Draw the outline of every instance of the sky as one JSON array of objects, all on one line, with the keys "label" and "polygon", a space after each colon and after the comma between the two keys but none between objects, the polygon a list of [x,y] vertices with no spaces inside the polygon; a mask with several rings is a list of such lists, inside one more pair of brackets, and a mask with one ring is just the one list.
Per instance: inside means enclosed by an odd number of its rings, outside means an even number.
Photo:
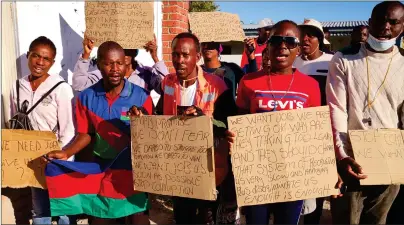
[{"label": "sky", "polygon": [[216,1],[215,3],[219,5],[220,11],[238,14],[241,20],[244,24],[257,23],[264,18],[271,18],[275,23],[281,20],[286,19],[292,20],[297,23],[302,23],[305,18],[311,18],[321,22],[332,21],[364,20],[368,20],[374,6],[380,2],[377,2],[318,2],[276,2],[226,2]]}]

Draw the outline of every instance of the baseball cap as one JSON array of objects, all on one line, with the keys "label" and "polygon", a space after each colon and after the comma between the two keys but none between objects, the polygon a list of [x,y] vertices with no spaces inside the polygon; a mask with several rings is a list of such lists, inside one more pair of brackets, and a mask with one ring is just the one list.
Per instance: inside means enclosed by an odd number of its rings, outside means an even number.
[{"label": "baseball cap", "polygon": [[274,24],[272,20],[268,18],[265,18],[259,22],[258,27],[259,28],[272,27]]},{"label": "baseball cap", "polygon": [[324,33],[323,28],[320,22],[316,20],[312,19],[304,19],[304,22],[303,23],[299,25],[299,27],[310,26],[315,28],[319,30],[322,35],[323,43],[326,44],[330,44],[329,41],[324,38]]}]

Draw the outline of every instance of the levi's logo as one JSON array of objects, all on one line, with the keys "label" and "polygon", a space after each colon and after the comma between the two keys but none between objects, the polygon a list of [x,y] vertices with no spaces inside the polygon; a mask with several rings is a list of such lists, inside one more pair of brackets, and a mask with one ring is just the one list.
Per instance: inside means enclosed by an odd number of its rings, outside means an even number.
[{"label": "levi's logo", "polygon": [[281,100],[283,101],[277,100],[269,100],[261,99],[257,102],[259,103],[258,107],[261,109],[274,109],[275,107],[279,109],[302,109],[304,105],[304,103],[303,101],[293,100]]}]

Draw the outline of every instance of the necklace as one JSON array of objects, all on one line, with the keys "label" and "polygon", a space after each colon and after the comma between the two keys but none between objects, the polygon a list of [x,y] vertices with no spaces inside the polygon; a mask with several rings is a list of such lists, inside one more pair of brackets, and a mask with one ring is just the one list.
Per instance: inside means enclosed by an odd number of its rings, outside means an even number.
[{"label": "necklace", "polygon": [[[284,97],[288,94],[291,88],[292,84],[294,80],[294,71],[292,74],[292,77],[287,90],[283,96],[277,101],[276,100],[272,111],[276,111],[276,109],[278,105],[278,101],[282,101]],[[273,91],[271,79],[271,75],[269,75],[269,84],[271,92],[270,92],[273,99],[275,100],[275,97],[272,91]]]},{"label": "necklace", "polygon": [[381,84],[378,88],[373,99],[374,100],[371,100],[370,93],[370,77],[369,70],[368,55],[366,55],[365,60],[366,60],[367,72],[368,85],[367,96],[367,106],[369,114],[369,117],[362,120],[363,123],[367,123],[370,126],[372,126],[372,120],[370,116],[370,109],[371,109],[373,104],[380,93],[380,89],[383,87],[384,89],[384,85],[386,81],[390,68],[393,57],[393,52],[392,50],[392,55],[390,59],[386,73],[383,80]]}]

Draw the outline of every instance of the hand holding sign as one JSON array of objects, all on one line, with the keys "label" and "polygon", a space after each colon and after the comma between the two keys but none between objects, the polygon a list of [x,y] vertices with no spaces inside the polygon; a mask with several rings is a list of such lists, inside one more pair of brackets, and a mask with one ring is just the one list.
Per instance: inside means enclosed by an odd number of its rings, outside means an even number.
[{"label": "hand holding sign", "polygon": [[344,171],[348,173],[347,174],[354,178],[359,180],[362,179],[366,179],[367,177],[367,175],[365,175],[362,168],[353,158],[349,157],[342,159],[339,163],[340,168]]},{"label": "hand holding sign", "polygon": [[83,41],[83,53],[82,58],[84,59],[88,59],[90,57],[92,49],[93,49],[94,45],[94,41],[91,39],[87,37],[85,37]]}]

